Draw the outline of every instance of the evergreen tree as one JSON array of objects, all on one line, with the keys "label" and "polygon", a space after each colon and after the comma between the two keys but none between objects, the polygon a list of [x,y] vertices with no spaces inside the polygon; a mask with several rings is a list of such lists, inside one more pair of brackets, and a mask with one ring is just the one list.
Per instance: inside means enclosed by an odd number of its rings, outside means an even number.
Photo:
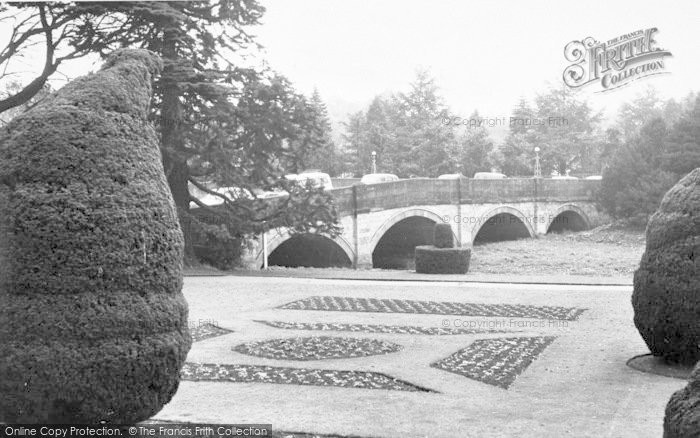
[{"label": "evergreen tree", "polygon": [[320,95],[317,89],[315,89],[309,103],[309,109],[311,121],[311,127],[306,135],[308,144],[300,148],[299,153],[301,166],[296,166],[296,172],[306,169],[318,169],[331,175],[335,175],[339,172],[340,168],[335,144],[331,136],[332,130],[327,108]]},{"label": "evergreen tree", "polygon": [[369,154],[365,153],[367,148],[365,126],[365,116],[362,110],[350,115],[347,122],[344,122],[345,131],[342,135],[344,143],[342,154],[344,164],[344,168],[349,170],[356,176],[361,176],[370,172],[370,159]]},{"label": "evergreen tree", "polygon": [[667,128],[665,122],[659,117],[648,122],[642,128],[639,134],[625,142],[616,152],[609,167],[604,171],[600,196],[602,204],[613,217],[630,220],[634,224],[643,226],[654,211],[658,208],[661,198],[666,192],[677,180],[677,176],[673,173],[663,169],[662,164],[667,138]]},{"label": "evergreen tree", "polygon": [[659,97],[655,88],[649,85],[642,94],[638,94],[632,101],[623,103],[618,111],[618,127],[624,138],[628,139],[638,134],[642,126],[653,119],[662,117],[664,113],[664,104]]},{"label": "evergreen tree", "polygon": [[[465,133],[460,138],[458,143],[456,160],[458,164],[458,168],[454,172],[459,172],[468,177],[473,177],[474,173],[479,172],[489,172],[493,166],[492,159],[493,147],[493,143],[489,137],[487,129],[483,126],[466,129]],[[474,111],[470,117],[471,121],[480,119],[479,111]]]},{"label": "evergreen tree", "polygon": [[[285,77],[235,65],[229,60],[242,58],[256,46],[247,29],[259,23],[265,9],[254,0],[219,0],[215,1],[117,3],[94,3],[94,8],[103,8],[103,12],[118,12],[138,24],[135,32],[140,45],[161,55],[165,66],[156,87],[154,120],[158,123],[165,171],[183,225],[187,254],[191,260],[194,235],[214,236],[218,239],[241,239],[271,227],[284,226],[300,232],[312,230],[334,234],[338,231],[330,197],[319,190],[303,190],[283,178],[287,170],[282,166],[302,155],[305,147],[314,147],[315,143],[303,141],[314,132],[317,117],[305,97],[295,92]],[[211,189],[216,186],[235,187],[238,193],[283,190],[290,194],[282,202],[273,203],[250,196],[229,197]],[[191,192],[191,186],[224,200],[222,208],[213,209],[202,204]],[[189,214],[192,201],[207,213],[208,220]]]},{"label": "evergreen tree", "polygon": [[535,111],[524,97],[521,97],[516,106],[512,112],[510,121],[515,123],[510,123],[509,132],[513,134],[525,134],[530,129],[524,121],[531,121],[535,116]]},{"label": "evergreen tree", "polygon": [[678,180],[700,165],[700,97],[693,106],[682,112],[678,121],[669,128],[663,118],[658,117],[647,122],[637,134],[618,147],[605,173],[601,193],[601,202],[608,212],[617,218],[630,219],[633,223],[644,225],[651,214],[657,209],[662,196]]},{"label": "evergreen tree", "polygon": [[536,116],[538,123],[535,128],[536,134],[536,146],[540,147],[541,162],[543,173],[547,174],[552,170],[561,175],[566,175],[570,170],[581,169],[582,165],[595,168],[594,164],[588,162],[584,163],[584,159],[597,156],[599,152],[591,149],[600,144],[600,138],[597,131],[597,126],[600,120],[600,114],[594,113],[585,100],[581,100],[577,91],[562,84],[560,87],[552,88],[545,93],[536,96]]},{"label": "evergreen tree", "polygon": [[496,150],[493,155],[493,159],[500,171],[509,177],[528,176],[533,176],[535,155],[534,148],[536,144],[534,133],[530,129],[530,132],[513,132],[509,133],[505,140]]},{"label": "evergreen tree", "polygon": [[518,103],[512,112],[509,125],[509,133],[503,142],[492,152],[492,161],[501,172],[509,176],[530,176],[533,174],[535,157],[534,148],[538,145],[536,136],[533,128],[531,122],[535,117],[535,111],[525,98],[521,97]]},{"label": "evergreen tree", "polygon": [[668,145],[663,156],[663,166],[666,170],[679,176],[679,178],[690,172],[694,169],[700,167],[700,95],[695,101],[694,106],[680,116],[680,118],[674,126],[669,137]]},{"label": "evergreen tree", "polygon": [[614,155],[622,143],[622,135],[618,128],[608,128],[603,136],[598,159],[599,168],[597,170],[601,176],[603,173],[604,169],[610,165]]},{"label": "evergreen tree", "polygon": [[694,107],[696,98],[695,93],[689,93],[685,98],[678,102],[673,99],[662,100],[655,88],[650,85],[644,92],[637,95],[632,101],[623,103],[620,107],[617,118],[618,120],[616,127],[622,134],[625,139],[630,138],[639,133],[641,127],[654,118],[662,118],[665,122],[667,126],[671,126],[680,120],[681,116]]},{"label": "evergreen tree", "polygon": [[576,91],[562,85],[557,88],[552,88],[536,97],[534,110],[523,98],[514,109],[511,117],[508,136],[495,155],[496,161],[503,172],[510,176],[529,176],[533,174],[535,155],[534,149],[539,146],[542,172],[545,176],[554,171],[562,175],[576,169],[600,169],[599,159],[602,143],[597,127],[601,115],[594,113],[585,101],[580,100]]},{"label": "evergreen tree", "polygon": [[450,161],[450,151],[454,148],[455,138],[453,128],[442,124],[442,118],[447,115],[447,110],[438,94],[434,80],[427,71],[418,71],[415,81],[411,85],[411,90],[407,93],[401,93],[396,97],[397,113],[397,118],[395,126],[396,140],[395,147],[387,154],[388,161],[392,163],[392,170],[401,177],[420,176],[435,177],[442,173],[447,173],[453,171],[454,163]]},{"label": "evergreen tree", "polygon": [[396,130],[397,112],[397,104],[395,98],[391,97],[388,100],[378,96],[373,99],[366,112],[365,117],[365,143],[362,148],[360,160],[362,164],[362,168],[367,169],[364,173],[371,173],[371,160],[372,152],[376,153],[377,172],[394,172],[396,167],[394,161],[395,155],[391,153],[397,146],[397,134]]}]

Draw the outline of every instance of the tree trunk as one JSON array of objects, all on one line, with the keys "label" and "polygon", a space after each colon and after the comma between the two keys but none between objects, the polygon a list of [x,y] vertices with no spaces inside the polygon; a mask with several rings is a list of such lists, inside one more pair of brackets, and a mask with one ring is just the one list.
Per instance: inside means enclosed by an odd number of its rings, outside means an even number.
[{"label": "tree trunk", "polygon": [[185,242],[185,265],[188,266],[196,263],[193,245],[191,220],[189,214],[189,192],[188,183],[189,169],[185,158],[177,153],[184,149],[182,128],[183,112],[178,85],[173,78],[173,67],[177,60],[176,35],[172,32],[165,32],[163,55],[165,66],[160,80],[163,95],[160,126],[161,130],[161,146],[165,171],[168,182],[178,213]]},{"label": "tree trunk", "polygon": [[184,236],[185,246],[185,265],[190,266],[196,263],[196,259],[193,246],[193,236],[191,220],[189,213],[188,168],[187,163],[173,160],[165,152],[163,155],[164,166],[167,170],[167,179],[178,213],[181,228]]}]

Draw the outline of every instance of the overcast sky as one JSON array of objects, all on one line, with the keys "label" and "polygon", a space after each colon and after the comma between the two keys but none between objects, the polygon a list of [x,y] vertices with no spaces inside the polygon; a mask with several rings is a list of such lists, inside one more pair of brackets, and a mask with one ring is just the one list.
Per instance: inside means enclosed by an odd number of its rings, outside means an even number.
[{"label": "overcast sky", "polygon": [[[656,44],[674,55],[665,59],[667,74],[648,78],[609,93],[593,93],[601,87],[584,88],[590,103],[611,118],[621,102],[630,99],[652,85],[665,97],[681,98],[691,91],[700,91],[700,0],[662,2],[649,0],[568,2],[557,0],[502,1],[428,0],[261,0],[267,9],[262,25],[251,30],[265,48],[263,56],[272,68],[287,76],[301,92],[310,94],[316,86],[328,104],[336,131],[349,111],[363,109],[375,95],[407,90],[418,68],[428,68],[435,78],[441,94],[455,115],[467,117],[476,109],[485,117],[507,117],[521,96],[531,99],[550,85],[561,86],[563,70],[570,64],[563,56],[566,43],[588,37],[603,41],[641,29],[657,27]],[[52,79],[53,87],[60,87],[66,80],[98,68],[101,61],[91,57],[63,65]],[[30,57],[15,64],[31,72],[31,62],[41,62],[41,57]],[[0,40],[5,44],[9,26],[0,27]]]},{"label": "overcast sky", "polygon": [[327,0],[262,0],[267,9],[262,26],[257,29],[258,41],[266,47],[266,57],[272,67],[290,78],[302,92],[310,92],[316,86],[327,101],[362,105],[380,93],[406,90],[418,67],[430,69],[446,102],[456,114],[467,117],[476,108],[482,116],[507,117],[520,96],[531,98],[550,84],[561,85],[563,69],[569,64],[564,57],[564,46],[571,41],[591,37],[603,41],[640,29],[657,27],[656,45],[673,53],[673,58],[666,58],[666,68],[671,74],[651,77],[610,93],[586,92],[592,105],[608,112],[652,84],[666,97],[681,97],[700,87],[700,0],[665,2],[644,0],[571,2],[556,0],[503,1]]}]

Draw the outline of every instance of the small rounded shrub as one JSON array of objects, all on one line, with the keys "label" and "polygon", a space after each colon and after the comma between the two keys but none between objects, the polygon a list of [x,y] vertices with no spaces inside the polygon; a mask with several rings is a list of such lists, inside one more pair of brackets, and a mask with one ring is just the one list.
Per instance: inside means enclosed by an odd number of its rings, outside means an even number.
[{"label": "small rounded shrub", "polygon": [[454,247],[454,240],[452,230],[450,225],[446,223],[437,223],[434,228],[434,234],[433,238],[434,242],[434,246],[438,248],[450,248]]},{"label": "small rounded shrub", "polygon": [[678,182],[664,197],[659,208],[649,221],[646,232],[646,249],[639,267],[634,276],[634,290],[632,300],[635,324],[653,355],[660,356],[672,361],[693,364],[700,359],[700,169],[696,169]]},{"label": "small rounded shrub", "polygon": [[677,438],[700,437],[700,363],[697,364],[691,376],[690,381],[686,387],[674,393],[670,399],[665,410],[664,427],[664,438]]},{"label": "small rounded shrub", "polygon": [[147,120],[152,78],[161,68],[161,60],[146,50],[120,50],[111,55],[99,72],[78,78],[0,129],[0,341],[0,423],[133,423],[149,418],[170,400],[178,387],[180,371],[191,343],[187,322],[187,304],[182,293],[183,238],[170,191],[165,178],[156,132]]},{"label": "small rounded shrub", "polygon": [[468,271],[471,252],[470,248],[440,248],[425,245],[427,246],[417,246],[415,249],[415,268],[417,273],[440,274],[463,274]]}]

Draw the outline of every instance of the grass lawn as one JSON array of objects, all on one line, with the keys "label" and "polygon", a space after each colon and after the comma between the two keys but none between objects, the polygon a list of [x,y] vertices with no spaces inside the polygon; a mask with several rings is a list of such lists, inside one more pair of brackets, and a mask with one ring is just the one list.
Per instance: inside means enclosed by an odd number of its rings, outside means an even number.
[{"label": "grass lawn", "polygon": [[470,272],[477,273],[535,275],[558,274],[608,276],[626,276],[632,274],[637,268],[645,247],[645,238],[643,230],[635,230],[616,228],[609,226],[602,226],[591,230],[573,233],[551,234],[532,239],[498,242],[474,246],[470,266]]}]

